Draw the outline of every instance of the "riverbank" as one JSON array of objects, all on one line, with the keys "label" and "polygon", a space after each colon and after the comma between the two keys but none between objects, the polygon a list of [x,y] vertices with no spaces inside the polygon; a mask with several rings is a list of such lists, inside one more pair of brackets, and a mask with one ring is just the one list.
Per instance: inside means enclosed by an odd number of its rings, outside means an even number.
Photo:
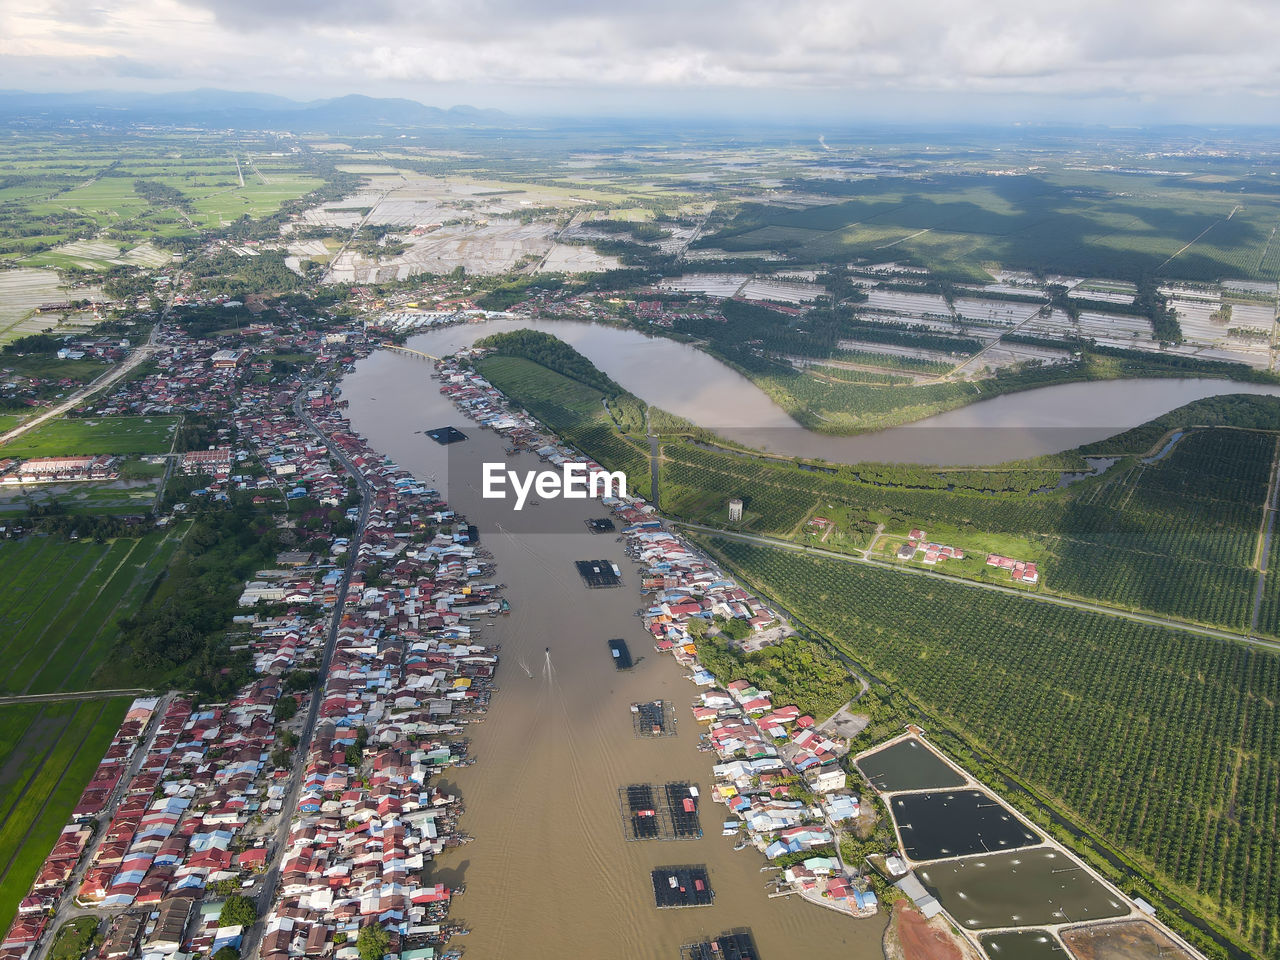
[{"label": "riverbank", "polygon": [[757,384],[716,357],[687,343],[626,328],[576,320],[515,316],[505,319],[455,325],[411,337],[406,346],[434,356],[449,356],[494,333],[528,328],[555,335],[585,355],[593,364],[635,396],[713,432],[732,443],[778,455],[840,463],[914,463],[938,466],[983,466],[1021,461],[1101,441],[1198,399],[1227,394],[1280,395],[1280,385],[1218,379],[1191,371],[1185,376],[1140,376],[1123,379],[1091,379],[1037,386],[989,398],[974,390],[974,402],[938,415],[923,409],[920,419],[904,425],[843,436],[807,430]]}]

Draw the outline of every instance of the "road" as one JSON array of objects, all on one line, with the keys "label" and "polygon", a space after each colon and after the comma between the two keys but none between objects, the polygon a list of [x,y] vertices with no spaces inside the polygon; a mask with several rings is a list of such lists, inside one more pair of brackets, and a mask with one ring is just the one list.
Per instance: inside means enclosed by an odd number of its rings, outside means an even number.
[{"label": "road", "polygon": [[86,871],[103,839],[105,829],[123,794],[138,772],[157,735],[161,721],[174,695],[170,693],[161,697],[131,759],[126,773],[120,779],[102,812],[95,821],[94,834],[67,883],[55,913],[46,928],[43,936],[30,956],[30,960],[45,960],[57,930],[67,921],[83,916],[94,916],[100,920],[125,912],[128,908],[85,907],[78,905],[75,898]]},{"label": "road", "polygon": [[150,357],[157,350],[157,337],[165,318],[170,314],[177,284],[153,329],[146,344],[138,347],[124,361],[90,383],[73,392],[69,397],[40,414],[26,421],[0,436],[1,447],[47,421],[68,413],[83,401],[115,383]]},{"label": "road", "polygon": [[1026,601],[1053,604],[1132,621],[1196,634],[1219,640],[1234,642],[1280,651],[1280,642],[1270,641],[1231,631],[1069,598],[1043,593],[1035,593],[991,583],[964,579],[921,569],[896,565],[862,556],[846,554],[768,537],[730,532],[706,525],[668,520],[672,526],[706,533],[727,539],[855,564],[867,565],[905,575],[931,578],[966,588],[982,589],[1017,597]]},{"label": "road", "polygon": [[290,790],[282,802],[279,826],[269,845],[270,859],[257,895],[257,910],[259,919],[246,934],[241,947],[241,957],[253,958],[264,931],[263,918],[271,906],[280,877],[280,870],[293,816],[299,799],[306,759],[316,726],[325,683],[343,615],[346,595],[357,557],[356,545],[360,542],[366,527],[372,502],[372,492],[367,482],[341,449],[331,443],[305,411],[304,402],[309,384],[303,384],[293,405],[293,412],[326,446],[331,454],[356,481],[362,497],[356,530],[352,537],[347,562],[339,588],[319,671],[318,686],[313,690],[291,773]]},{"label": "road", "polygon": [[48,693],[0,696],[0,705],[8,705],[28,703],[104,699],[119,696],[146,696],[153,695],[155,691],[142,688],[124,688],[80,691],[68,691]]},{"label": "road", "polygon": [[0,436],[0,447],[8,443],[49,420],[66,414],[86,399],[100,392],[115,383],[151,356],[155,351],[154,346],[150,344],[135,349],[126,360],[90,383],[78,389],[63,401],[21,424]]},{"label": "road", "polygon": [[350,235],[337,252],[330,260],[316,286],[321,286],[330,281],[331,272],[352,243],[359,237],[361,231],[378,207],[395,188],[389,188],[381,194],[361,220],[353,229]]},{"label": "road", "polygon": [[1271,468],[1267,495],[1264,504],[1264,516],[1261,528],[1257,562],[1258,575],[1251,618],[1251,630],[1257,629],[1264,597],[1265,581],[1269,560],[1275,516],[1277,509],[1277,496],[1280,491],[1280,483],[1277,482],[1280,471],[1280,438],[1277,438]]}]

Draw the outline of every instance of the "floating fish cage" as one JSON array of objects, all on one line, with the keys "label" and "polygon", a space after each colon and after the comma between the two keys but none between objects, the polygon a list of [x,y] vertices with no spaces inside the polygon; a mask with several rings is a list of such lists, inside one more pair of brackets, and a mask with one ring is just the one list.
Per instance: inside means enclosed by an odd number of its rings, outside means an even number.
[{"label": "floating fish cage", "polygon": [[750,929],[738,928],[723,933],[716,937],[690,944],[686,944],[681,947],[680,960],[760,960]]},{"label": "floating fish cage", "polygon": [[674,703],[662,700],[656,700],[648,702],[631,704],[634,736],[638,738],[658,738],[675,736],[677,732],[677,717]]},{"label": "floating fish cage", "polygon": [[445,426],[426,431],[426,435],[439,444],[446,445],[467,440],[467,435],[453,426]]},{"label": "floating fish cage", "polygon": [[632,784],[619,788],[620,812],[627,841],[652,840],[690,840],[700,838],[703,834],[700,823],[698,787],[686,782],[673,782],[661,786],[646,784]]},{"label": "floating fish cage", "polygon": [[673,909],[711,905],[715,898],[709,882],[709,876],[705,865],[660,866],[650,873],[655,899],[655,905],[660,909]]},{"label": "floating fish cage", "polygon": [[587,560],[574,563],[578,572],[587,587],[593,589],[617,587],[622,585],[621,571],[615,565],[606,560]]},{"label": "floating fish cage", "polygon": [[624,639],[619,638],[615,638],[608,641],[608,644],[615,667],[619,670],[629,670],[633,665],[633,661],[628,647]]}]

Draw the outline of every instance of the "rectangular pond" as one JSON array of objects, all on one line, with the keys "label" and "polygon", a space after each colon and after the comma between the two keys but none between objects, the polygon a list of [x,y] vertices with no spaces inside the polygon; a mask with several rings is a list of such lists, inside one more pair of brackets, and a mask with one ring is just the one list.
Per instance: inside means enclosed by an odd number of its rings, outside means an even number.
[{"label": "rectangular pond", "polygon": [[1071,954],[1078,960],[1193,960],[1188,952],[1150,922],[1143,920],[1135,920],[1115,923],[1095,925],[1063,931],[1061,936]]},{"label": "rectangular pond", "polygon": [[1130,907],[1067,855],[1052,849],[1038,849],[944,862],[915,870],[917,877],[965,929],[1077,922],[1124,916]]},{"label": "rectangular pond", "polygon": [[1070,960],[1070,956],[1047,930],[1030,929],[1021,931],[997,933],[980,937],[981,946],[992,960]]},{"label": "rectangular pond", "polygon": [[917,862],[982,853],[998,853],[1040,843],[1042,838],[1027,827],[1007,808],[985,792],[973,790],[910,794],[894,798],[891,802],[891,811],[899,829],[904,851],[909,858]]},{"label": "rectangular pond", "polygon": [[859,769],[879,792],[892,792],[908,790],[943,789],[965,785],[965,778],[918,740],[909,738],[862,757],[856,763]]}]

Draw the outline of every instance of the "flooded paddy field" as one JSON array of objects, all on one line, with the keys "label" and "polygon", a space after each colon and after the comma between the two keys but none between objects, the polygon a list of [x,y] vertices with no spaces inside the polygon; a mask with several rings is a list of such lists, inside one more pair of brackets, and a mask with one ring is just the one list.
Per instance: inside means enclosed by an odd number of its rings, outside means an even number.
[{"label": "flooded paddy field", "polygon": [[1031,929],[986,935],[979,938],[981,946],[993,960],[1070,960],[1069,955],[1048,931],[1040,929]]},{"label": "flooded paddy field", "polygon": [[888,793],[910,790],[943,789],[962,786],[967,782],[964,776],[917,740],[908,738],[859,758],[855,764],[879,792]]},{"label": "flooded paddy field", "polygon": [[1131,907],[1074,860],[1058,850],[1047,848],[949,861],[916,870],[916,875],[929,891],[964,928],[976,930],[997,927],[1070,923],[1129,915]]},{"label": "flooded paddy field", "polygon": [[1151,923],[1142,920],[1095,925],[1062,931],[1060,936],[1076,960],[1192,960],[1192,955]]},{"label": "flooded paddy field", "polygon": [[71,288],[63,284],[58,274],[54,270],[19,268],[0,272],[0,343],[38,332],[58,325],[61,313],[35,314],[35,310],[42,303],[86,299],[101,300],[103,295],[101,288],[90,286]]},{"label": "flooded paddy field", "polygon": [[918,862],[983,853],[1002,852],[1040,843],[1042,838],[1024,825],[1008,808],[982,790],[910,794],[894,798],[891,803],[893,816],[898,825],[904,853],[912,860]]}]

